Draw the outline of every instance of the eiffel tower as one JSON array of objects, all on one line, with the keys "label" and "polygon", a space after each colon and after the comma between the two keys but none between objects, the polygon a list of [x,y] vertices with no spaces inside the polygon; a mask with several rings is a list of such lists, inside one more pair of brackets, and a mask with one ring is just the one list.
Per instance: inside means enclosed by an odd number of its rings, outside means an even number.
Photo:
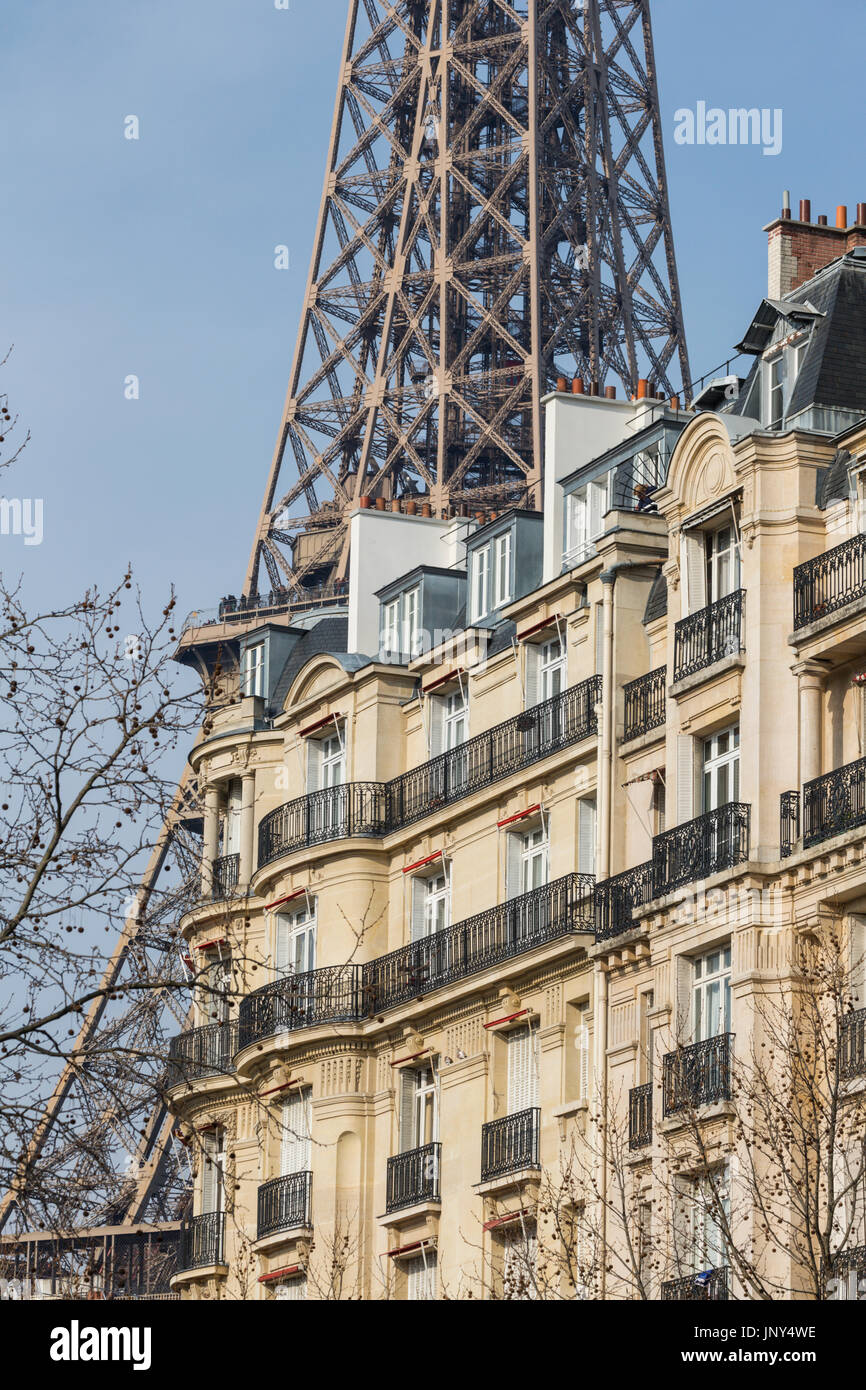
[{"label": "eiffel tower", "polygon": [[541,505],[543,397],[562,378],[593,394],[617,384],[633,396],[642,377],[666,396],[689,377],[665,172],[648,0],[350,0],[324,186],[290,383],[246,581],[247,599],[265,588],[297,597],[346,578],[349,562],[347,516],[360,505],[429,506],[433,516]]},{"label": "eiffel tower", "polygon": [[[668,396],[690,380],[669,210],[648,0],[350,0],[327,169],[289,387],[241,603],[221,607],[209,636],[190,627],[189,645],[226,640],[269,611],[289,612],[343,595],[350,562],[348,517],[358,506],[426,507],[435,516],[541,505],[544,394],[558,387],[595,394],[620,387],[633,396],[641,380]],[[143,1085],[138,1110],[141,1137],[127,1170],[112,1177],[112,1146],[134,1151],[105,1086],[94,1086],[82,1061],[116,1039],[151,1037],[156,1052],[163,1034],[156,998],[105,1021],[99,1009],[90,1012],[22,1164],[21,1183],[37,1174],[39,1191],[53,1192],[71,1166],[93,1174],[84,1185],[103,1231],[132,1231],[145,1222],[174,1235],[189,1185],[164,1102],[149,1109]],[[153,895],[166,854],[201,828],[194,790],[182,784],[141,888],[141,904],[127,920],[102,984],[113,988],[135,964],[137,949],[156,950],[161,970],[173,948],[160,929],[187,906],[194,866],[173,895]],[[14,1189],[0,1199],[0,1230],[19,1203]]]}]

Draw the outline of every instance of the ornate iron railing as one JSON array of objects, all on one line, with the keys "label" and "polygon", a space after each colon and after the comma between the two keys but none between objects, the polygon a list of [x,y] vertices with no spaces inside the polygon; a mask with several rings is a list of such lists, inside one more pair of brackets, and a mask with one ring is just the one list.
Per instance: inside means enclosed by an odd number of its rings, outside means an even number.
[{"label": "ornate iron railing", "polygon": [[345,964],[286,976],[255,991],[241,1001],[238,1022],[238,1047],[239,1051],[264,1038],[319,1024],[356,1021],[365,1016],[362,988],[362,969],[361,965]]},{"label": "ornate iron railing", "polygon": [[842,1076],[847,1079],[866,1074],[866,1007],[848,1015],[841,1021],[839,1032],[839,1069]]},{"label": "ornate iron railing", "polygon": [[730,802],[689,821],[665,831],[653,839],[653,897],[659,897],[683,885],[694,882],[748,860],[750,837],[750,805],[737,802]]},{"label": "ornate iron railing", "polygon": [[862,1245],[842,1250],[832,1257],[829,1268],[829,1275],[841,1279],[853,1272],[859,1279],[866,1277],[866,1246]]},{"label": "ornate iron railing", "polygon": [[486,1123],[482,1129],[481,1182],[527,1168],[540,1167],[539,1155],[540,1108],[532,1108]]},{"label": "ornate iron railing", "polygon": [[236,1022],[211,1024],[184,1032],[171,1039],[169,1045],[169,1059],[166,1082],[169,1087],[206,1076],[230,1073],[232,1069],[232,1058],[238,1047],[238,1027]]},{"label": "ornate iron railing", "polygon": [[221,900],[229,898],[238,884],[240,857],[239,853],[222,856],[214,860],[212,868],[212,895],[214,900]]},{"label": "ornate iron railing", "polygon": [[785,858],[794,853],[800,836],[800,794],[797,790],[782,792],[780,798],[780,858]]},{"label": "ornate iron railing", "polygon": [[593,931],[593,876],[572,873],[493,907],[444,930],[407,944],[364,965],[363,991],[366,1008],[373,1013],[392,1008],[558,938],[579,931]]},{"label": "ornate iron railing", "polygon": [[221,1212],[212,1212],[189,1218],[182,1223],[180,1237],[179,1270],[186,1271],[224,1263],[225,1229],[225,1214]]},{"label": "ornate iron railing", "polygon": [[435,1202],[440,1200],[440,1165],[441,1145],[436,1141],[389,1158],[387,1168],[386,1214],[423,1202]]},{"label": "ornate iron railing", "polygon": [[351,783],[314,792],[278,807],[263,818],[259,827],[259,868],[296,849],[348,836],[381,836],[408,825],[597,731],[595,707],[600,698],[601,676],[597,676],[525,711],[387,783]]},{"label": "ornate iron railing", "polygon": [[624,740],[629,740],[664,725],[666,720],[666,688],[667,666],[662,666],[624,685]]},{"label": "ornate iron railing", "polygon": [[652,1083],[648,1082],[629,1090],[629,1146],[632,1151],[652,1143]]},{"label": "ornate iron railing", "polygon": [[745,601],[745,590],[738,590],[675,623],[674,666],[674,682],[706,668],[727,656],[735,655],[743,650],[742,619]]},{"label": "ornate iron railing", "polygon": [[273,1178],[259,1186],[257,1202],[257,1239],[296,1228],[308,1228],[311,1224],[311,1208],[312,1172],[300,1172]]},{"label": "ornate iron railing", "polygon": [[663,1060],[663,1115],[667,1116],[730,1098],[731,1088],[730,1074],[733,1034],[726,1033],[680,1048],[675,1052],[666,1055]]},{"label": "ornate iron railing", "polygon": [[729,1301],[729,1268],[724,1266],[719,1268],[665,1282],[661,1286],[661,1301]]},{"label": "ornate iron railing", "polygon": [[402,1004],[551,941],[576,932],[594,931],[593,876],[572,873],[489,909],[444,930],[408,944],[362,965],[335,966],[283,978],[248,995],[240,1005],[238,1047],[243,1048],[268,1036],[320,1023],[357,1021]]},{"label": "ornate iron railing", "polygon": [[353,836],[372,837],[385,835],[388,828],[388,802],[387,785],[382,783],[346,783],[307,794],[277,808],[261,819],[258,835],[258,863],[260,868],[278,858],[295,850],[334,840]]},{"label": "ornate iron railing", "polygon": [[595,891],[595,939],[600,941],[617,935],[630,929],[633,925],[633,910],[653,899],[653,860],[597,883]]},{"label": "ornate iron railing", "polygon": [[799,629],[853,602],[866,594],[866,535],[860,534],[795,567],[793,574],[794,602],[794,629]]},{"label": "ornate iron railing", "polygon": [[866,825],[866,758],[862,758],[804,784],[802,802],[802,836],[804,849],[850,830]]}]

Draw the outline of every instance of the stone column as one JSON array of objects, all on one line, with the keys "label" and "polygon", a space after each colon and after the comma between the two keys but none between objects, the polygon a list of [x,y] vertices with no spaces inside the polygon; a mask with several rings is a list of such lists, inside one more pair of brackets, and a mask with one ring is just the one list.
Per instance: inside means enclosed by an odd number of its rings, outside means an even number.
[{"label": "stone column", "polygon": [[794,665],[792,669],[798,680],[799,728],[799,781],[801,786],[822,774],[822,708],[824,692],[824,680],[829,669],[828,663],[812,660],[807,660]]},{"label": "stone column", "polygon": [[240,827],[240,848],[239,883],[247,888],[255,867],[254,848],[254,813],[255,791],[255,773],[249,772],[242,776],[242,793]]},{"label": "stone column", "polygon": [[213,864],[218,856],[219,840],[219,814],[220,792],[216,785],[208,785],[205,791],[203,853],[202,862],[202,896],[208,898],[213,894]]}]

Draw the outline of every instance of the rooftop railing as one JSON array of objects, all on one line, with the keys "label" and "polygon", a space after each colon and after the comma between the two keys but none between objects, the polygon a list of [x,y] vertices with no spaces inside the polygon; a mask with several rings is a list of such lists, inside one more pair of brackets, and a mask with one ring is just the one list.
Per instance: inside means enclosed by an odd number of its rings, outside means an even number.
[{"label": "rooftop railing", "polygon": [[742,620],[745,603],[745,591],[740,589],[719,599],[701,610],[675,623],[674,666],[674,682],[705,669],[726,657],[738,654],[743,649],[742,636]]},{"label": "rooftop railing", "polygon": [[866,594],[866,535],[860,534],[795,567],[793,574],[794,606],[794,627],[795,631],[843,608]]}]

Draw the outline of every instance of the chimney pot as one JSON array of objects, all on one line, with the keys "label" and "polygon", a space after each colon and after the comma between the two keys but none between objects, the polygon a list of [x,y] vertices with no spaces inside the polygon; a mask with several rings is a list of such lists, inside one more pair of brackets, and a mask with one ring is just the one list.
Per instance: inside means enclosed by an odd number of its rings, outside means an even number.
[{"label": "chimney pot", "polygon": [[827,215],[819,215],[817,219],[817,225],[822,226],[828,226],[828,220]]},{"label": "chimney pot", "polygon": [[784,190],[782,197],[782,207],[780,215],[782,219],[790,219],[791,215],[790,200],[790,194],[789,190]]},{"label": "chimney pot", "polygon": [[837,229],[847,229],[847,205],[838,205],[836,209],[836,225]]},{"label": "chimney pot", "polygon": [[638,380],[637,399],[641,400],[645,399],[648,393],[648,380],[642,378]]},{"label": "chimney pot", "polygon": [[574,377],[572,380],[571,389],[573,394],[580,395],[584,394],[584,383],[582,378],[578,377]]},{"label": "chimney pot", "polygon": [[561,375],[557,377],[556,386],[556,390],[559,392],[566,392],[566,377]]},{"label": "chimney pot", "polygon": [[866,225],[866,203],[861,202],[857,204],[857,214],[856,219],[857,225],[861,226]]},{"label": "chimney pot", "polygon": [[605,398],[612,400],[616,398],[616,385],[610,385],[605,387]]},{"label": "chimney pot", "polygon": [[670,408],[674,411],[679,411],[679,397],[676,393],[670,397]]},{"label": "chimney pot", "polygon": [[811,222],[811,201],[808,199],[801,199],[799,206],[799,221],[808,223]]},{"label": "chimney pot", "polygon": [[590,387],[590,395],[596,397],[599,395],[599,383],[596,381],[592,381]]}]

